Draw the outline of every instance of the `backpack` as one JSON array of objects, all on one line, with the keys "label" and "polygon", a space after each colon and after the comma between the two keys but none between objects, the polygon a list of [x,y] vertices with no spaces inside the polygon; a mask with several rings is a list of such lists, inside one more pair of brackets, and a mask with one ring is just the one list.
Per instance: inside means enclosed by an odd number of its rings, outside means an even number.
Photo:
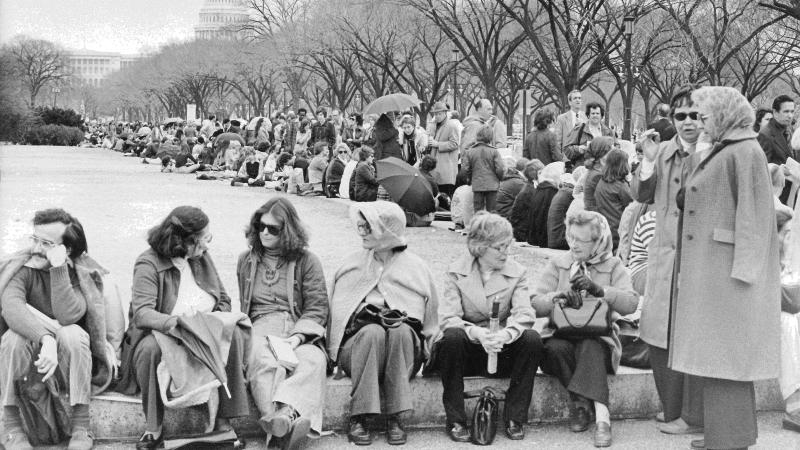
[{"label": "backpack", "polygon": [[44,374],[38,373],[37,369],[32,362],[28,373],[21,378],[14,380],[14,387],[17,393],[19,409],[23,428],[32,446],[46,446],[59,444],[68,438],[71,425],[71,420],[65,404],[59,394],[60,387],[67,386],[59,367],[57,368],[53,376],[46,381],[42,381]]}]

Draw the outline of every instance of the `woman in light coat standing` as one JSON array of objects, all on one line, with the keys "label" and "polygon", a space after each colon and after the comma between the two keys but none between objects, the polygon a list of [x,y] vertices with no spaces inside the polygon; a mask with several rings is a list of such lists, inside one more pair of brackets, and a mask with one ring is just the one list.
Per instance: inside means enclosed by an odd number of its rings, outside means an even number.
[{"label": "woman in light coat standing", "polygon": [[436,102],[429,113],[434,114],[434,122],[428,134],[431,138],[428,145],[431,149],[431,155],[437,159],[437,166],[435,177],[440,191],[452,198],[455,187],[455,181],[458,170],[459,152],[458,152],[460,136],[457,129],[458,125],[456,121],[448,118],[448,110],[442,102]]},{"label": "woman in light coat standing", "polygon": [[692,99],[697,106],[704,124],[705,136],[712,146],[700,147],[692,156],[691,170],[684,170],[684,186],[678,194],[678,207],[682,209],[678,229],[679,242],[676,257],[676,295],[672,298],[669,334],[669,368],[701,379],[703,391],[705,440],[692,441],[692,448],[743,448],[756,444],[757,430],[753,381],[774,378],[779,375],[780,315],[779,247],[771,184],[764,153],[758,144],[752,128],[755,118],[751,104],[736,90],[729,87],[703,87],[693,92]]}]

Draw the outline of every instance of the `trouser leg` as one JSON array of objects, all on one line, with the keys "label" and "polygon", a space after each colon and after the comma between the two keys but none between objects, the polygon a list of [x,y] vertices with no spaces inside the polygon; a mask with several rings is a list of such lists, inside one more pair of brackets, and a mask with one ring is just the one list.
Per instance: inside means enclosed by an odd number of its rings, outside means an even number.
[{"label": "trouser leg", "polygon": [[755,445],[758,436],[754,386],[752,382],[743,382],[711,378],[703,378],[704,423],[705,427],[705,444],[707,449],[723,449],[744,448]]},{"label": "trouser leg", "polygon": [[[553,337],[545,341],[545,357],[541,363],[541,367],[544,373],[551,375],[557,378],[562,386],[568,387],[576,366],[575,347],[573,343],[567,340]],[[574,394],[570,392],[570,398],[573,404],[579,400]],[[584,402],[583,406],[588,407],[588,402]]]},{"label": "trouser leg", "polygon": [[275,401],[290,405],[303,416],[309,418],[313,429],[319,430],[321,428],[323,403],[327,385],[326,371],[327,367],[327,359],[325,354],[318,346],[307,344],[299,346],[294,350],[299,362],[297,366],[285,380],[277,386],[277,390],[274,397]]},{"label": "trouser leg", "polygon": [[254,400],[261,414],[266,416],[274,411],[274,397],[278,387],[287,375],[286,369],[278,363],[269,347],[267,339],[267,335],[284,336],[285,320],[282,315],[267,315],[256,320],[252,325],[251,331],[250,348],[247,371],[247,375]]},{"label": "trouser leg", "polygon": [[225,418],[243,417],[249,415],[249,404],[244,372],[244,361],[247,356],[247,352],[245,348],[245,339],[243,338],[241,329],[237,327],[233,332],[227,362],[225,368],[227,379],[228,390],[231,395],[229,398],[223,386],[219,388],[219,397],[220,401],[218,417]]},{"label": "trouser leg", "polygon": [[413,409],[413,395],[411,391],[410,381],[418,367],[416,363],[418,352],[421,346],[417,336],[411,327],[406,324],[401,324],[400,326],[386,330],[386,349],[382,388],[384,395],[384,404],[383,411],[387,414],[395,414]]},{"label": "trouser leg", "polygon": [[496,197],[497,191],[488,191],[484,192],[485,202],[485,208],[488,212],[492,212],[492,213],[496,212]]},{"label": "trouser leg", "polygon": [[653,372],[653,376],[656,387],[662,406],[665,422],[670,422],[680,418],[683,406],[685,375],[668,368],[667,364],[668,360],[668,350],[648,344],[649,352],[649,358]]},{"label": "trouser leg", "polygon": [[38,345],[28,340],[11,330],[7,330],[2,336],[0,343],[0,395],[2,399],[2,406],[17,406],[17,400],[16,391],[14,387],[14,380],[20,378],[29,372],[32,361],[37,357]]},{"label": "trouser leg", "polygon": [[161,359],[161,350],[152,333],[141,340],[134,351],[133,360],[136,379],[141,391],[141,399],[146,421],[146,431],[156,432],[160,430],[163,420],[164,406],[159,391],[156,369]]},{"label": "trouser leg", "polygon": [[442,339],[436,343],[437,349],[437,363],[443,387],[442,399],[445,411],[447,424],[461,423],[466,425],[467,419],[463,394],[464,390],[464,376],[470,375],[470,366],[478,367],[481,362],[486,366],[486,354],[480,345],[472,343],[463,329],[459,328],[449,328],[444,331]]},{"label": "trouser leg", "polygon": [[351,396],[351,415],[374,414],[381,414],[380,397],[380,376],[384,371],[386,348],[386,332],[380,325],[370,324],[363,327],[353,336],[346,341],[340,353],[339,359],[340,365],[351,378],[352,383]]},{"label": "trouser leg", "polygon": [[69,325],[56,330],[56,339],[58,350],[59,369],[67,379],[69,387],[70,402],[72,406],[79,404],[89,405],[91,394],[91,382],[92,360],[90,348],[90,339],[88,333],[78,325]]},{"label": "trouser leg", "polygon": [[544,346],[538,333],[533,330],[525,330],[517,340],[505,347],[503,352],[499,356],[498,366],[510,366],[510,383],[507,392],[504,413],[504,421],[512,420],[518,423],[526,423],[528,419],[528,410],[531,402],[536,371],[544,355]]},{"label": "trouser leg", "polygon": [[476,213],[486,208],[486,199],[485,192],[473,192],[473,208]]}]

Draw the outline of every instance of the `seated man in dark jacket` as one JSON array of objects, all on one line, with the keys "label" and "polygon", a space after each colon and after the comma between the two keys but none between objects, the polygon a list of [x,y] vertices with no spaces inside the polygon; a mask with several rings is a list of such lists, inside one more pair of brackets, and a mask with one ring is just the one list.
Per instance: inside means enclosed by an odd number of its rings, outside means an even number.
[{"label": "seated man in dark jacket", "polygon": [[531,161],[526,158],[521,158],[515,162],[510,158],[504,158],[507,167],[505,177],[501,182],[497,192],[496,203],[496,213],[507,219],[509,218],[514,201],[519,193],[525,185],[525,179],[522,174],[527,164]]},{"label": "seated man in dark jacket", "polygon": [[89,405],[92,392],[93,355],[108,368],[116,362],[106,358],[104,313],[93,306],[103,302],[101,275],[103,270],[85,254],[87,247],[86,238],[81,223],[62,209],[49,209],[36,212],[33,222],[32,248],[4,266],[3,279],[8,279],[7,285],[1,287],[2,315],[9,328],[2,336],[0,343],[0,390],[4,411],[4,433],[1,442],[6,449],[32,449],[24,431],[14,381],[24,376],[34,369],[43,376],[43,382],[54,376],[64,378],[73,410],[70,449],[92,449],[93,437],[89,430]]},{"label": "seated man in dark jacket", "polygon": [[570,250],[566,239],[566,229],[565,222],[567,211],[573,200],[573,190],[575,182],[572,174],[562,174],[558,192],[556,193],[551,202],[547,217],[547,234],[548,248],[555,249]]}]

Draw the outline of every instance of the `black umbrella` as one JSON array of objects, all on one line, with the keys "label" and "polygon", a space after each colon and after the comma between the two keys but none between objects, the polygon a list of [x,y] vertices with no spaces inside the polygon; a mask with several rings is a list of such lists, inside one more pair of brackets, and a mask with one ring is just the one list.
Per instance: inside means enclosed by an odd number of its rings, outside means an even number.
[{"label": "black umbrella", "polygon": [[420,215],[424,215],[435,211],[435,202],[432,189],[428,181],[418,170],[399,158],[393,157],[377,160],[377,178],[379,183],[400,206],[407,210]]}]

